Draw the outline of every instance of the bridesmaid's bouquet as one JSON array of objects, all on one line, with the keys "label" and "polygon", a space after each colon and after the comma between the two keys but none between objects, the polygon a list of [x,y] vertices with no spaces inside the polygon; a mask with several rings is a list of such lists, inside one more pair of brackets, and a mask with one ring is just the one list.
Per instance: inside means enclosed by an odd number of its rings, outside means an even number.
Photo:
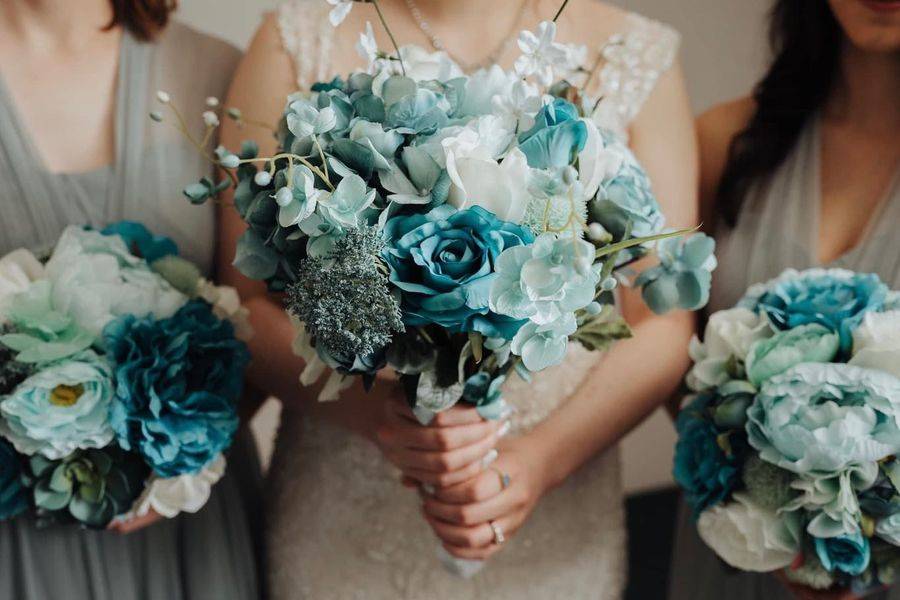
[{"label": "bridesmaid's bouquet", "polygon": [[39,525],[75,522],[87,527],[102,528],[118,517],[146,514],[151,508],[166,517],[199,510],[209,498],[210,489],[225,472],[224,450],[228,449],[238,425],[236,406],[249,353],[238,337],[250,333],[235,290],[217,287],[202,277],[196,266],[178,256],[175,244],[168,238],[153,235],[141,224],[124,221],[100,231],[70,226],[63,233],[45,263],[23,248],[0,258],[0,520],[28,511],[35,513]]},{"label": "bridesmaid's bouquet", "polygon": [[[332,399],[358,376],[369,385],[378,371],[388,365],[399,373],[411,405],[422,422],[462,400],[476,406],[486,419],[505,413],[500,388],[512,369],[523,377],[561,362],[571,341],[596,351],[631,333],[614,308],[616,286],[630,281],[628,266],[655,250],[660,262],[636,277],[648,306],[660,313],[676,307],[692,310],[705,305],[714,262],[712,239],[702,235],[679,239],[689,231],[668,231],[646,174],[624,142],[591,119],[597,102],[565,77],[595,75],[582,67],[584,49],[555,42],[556,23],[548,21],[518,38],[522,54],[513,71],[494,66],[466,76],[445,54],[407,45],[390,54],[378,48],[370,23],[357,44],[368,68],[290,96],[276,133],[279,152],[259,157],[256,143],[246,142],[237,154],[219,146],[214,160],[231,178],[218,184],[206,179],[184,190],[193,203],[202,203],[233,183],[235,207],[248,227],[238,244],[234,265],[249,278],[265,280],[272,291],[285,293],[285,305],[296,327],[296,351],[308,364],[300,381],[310,385],[327,367],[333,370],[320,399]],[[334,3],[333,21],[340,22],[353,3]],[[213,128],[219,119],[208,112],[206,122]],[[243,120],[233,108],[227,115]]]},{"label": "bridesmaid's bouquet", "polygon": [[686,380],[693,393],[679,417],[674,474],[694,512],[700,536],[725,562],[740,570],[762,572],[782,570],[788,580],[817,589],[844,587],[860,592],[895,583],[900,573],[900,389],[900,294],[891,291],[876,276],[835,269],[789,270],[768,283],[753,286],[735,308],[711,315],[702,343],[695,338],[689,350],[695,363]]}]

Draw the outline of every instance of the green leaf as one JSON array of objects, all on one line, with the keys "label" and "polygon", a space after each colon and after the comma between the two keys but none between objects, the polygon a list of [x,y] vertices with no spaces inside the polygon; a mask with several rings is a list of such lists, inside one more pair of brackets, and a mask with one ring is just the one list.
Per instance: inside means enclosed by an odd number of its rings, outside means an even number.
[{"label": "green leaf", "polygon": [[368,180],[371,176],[375,167],[375,158],[372,151],[367,146],[348,139],[337,139],[332,144],[329,151],[338,159],[358,175],[364,180]]},{"label": "green leaf", "polygon": [[248,229],[238,240],[235,257],[232,264],[243,274],[252,279],[265,280],[275,275],[278,265],[279,255],[275,250],[265,245],[264,241],[253,229]]},{"label": "green leaf", "polygon": [[606,349],[615,341],[632,337],[632,331],[625,320],[619,315],[614,313],[613,309],[607,306],[598,314],[585,320],[571,338],[579,342],[589,351],[598,351]]},{"label": "green leaf", "polygon": [[595,258],[600,258],[612,253],[650,242],[686,235],[698,231],[700,227],[687,228],[665,233],[642,237],[628,239],[599,248],[596,253]]},{"label": "green leaf", "polygon": [[253,140],[244,140],[241,144],[239,155],[241,159],[252,159],[257,157],[259,153],[259,147],[257,143]]},{"label": "green leaf", "polygon": [[417,85],[415,81],[408,77],[395,75],[387,79],[383,85],[382,90],[382,96],[385,106],[390,106],[405,97],[416,93]]},{"label": "green leaf", "polygon": [[385,105],[384,101],[373,94],[369,93],[364,93],[354,100],[354,107],[358,116],[365,120],[377,123],[382,123],[386,117]]},{"label": "green leaf", "polygon": [[202,182],[198,182],[189,185],[184,188],[183,193],[190,201],[192,204],[201,205],[209,199],[211,195],[211,188]]}]

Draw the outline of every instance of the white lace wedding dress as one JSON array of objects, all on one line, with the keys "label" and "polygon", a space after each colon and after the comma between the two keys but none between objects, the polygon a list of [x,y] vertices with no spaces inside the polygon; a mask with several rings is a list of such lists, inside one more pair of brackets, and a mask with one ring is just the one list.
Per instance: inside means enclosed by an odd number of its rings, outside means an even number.
[{"label": "white lace wedding dress", "polygon": [[[464,580],[447,572],[436,557],[437,539],[421,516],[419,495],[400,485],[398,474],[371,443],[332,425],[286,406],[271,467],[267,540],[270,594],[277,600],[438,600],[619,599],[626,579],[626,537],[617,447],[593,458],[558,488],[546,495],[523,527],[474,579]],[[671,66],[680,39],[672,29],[636,15],[628,15],[623,30],[605,45],[606,64],[599,79],[601,125],[627,136],[626,127],[640,109],[662,73]],[[280,7],[279,22],[284,48],[295,61],[299,89],[308,89],[311,82],[333,78],[329,61],[332,29],[327,20],[327,3],[320,0],[295,0]],[[574,346],[563,364],[541,372],[530,385],[512,375],[508,380],[504,396],[516,409],[513,433],[525,431],[545,418],[573,393],[600,357]]]}]

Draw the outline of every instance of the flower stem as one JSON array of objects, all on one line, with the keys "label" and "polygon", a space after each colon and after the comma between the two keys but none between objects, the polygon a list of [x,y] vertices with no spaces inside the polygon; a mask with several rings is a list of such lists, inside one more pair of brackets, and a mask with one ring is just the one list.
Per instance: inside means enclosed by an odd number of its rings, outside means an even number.
[{"label": "flower stem", "polygon": [[381,22],[395,49],[402,73],[405,77],[406,73],[405,66],[401,55],[399,46],[381,10],[378,0],[371,0]]},{"label": "flower stem", "polygon": [[561,6],[558,10],[556,14],[553,19],[554,24],[559,18],[565,9],[569,2],[569,0],[564,0]]}]

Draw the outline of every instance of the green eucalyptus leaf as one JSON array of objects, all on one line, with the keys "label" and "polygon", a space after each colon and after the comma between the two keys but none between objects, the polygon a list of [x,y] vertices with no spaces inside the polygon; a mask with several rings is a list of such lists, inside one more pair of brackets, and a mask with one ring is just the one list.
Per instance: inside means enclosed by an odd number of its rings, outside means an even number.
[{"label": "green eucalyptus leaf", "polygon": [[244,140],[241,145],[239,154],[240,158],[245,160],[250,159],[256,158],[259,153],[259,148],[258,143],[253,140]]},{"label": "green eucalyptus leaf", "polygon": [[368,121],[377,123],[381,123],[385,120],[386,114],[385,104],[383,100],[371,93],[364,93],[354,100],[354,106],[357,116]]},{"label": "green eucalyptus leaf", "polygon": [[417,84],[412,78],[396,75],[387,79],[384,83],[382,89],[382,96],[385,106],[389,107],[407,96],[415,94],[417,90]]},{"label": "green eucalyptus leaf", "polygon": [[368,180],[374,171],[375,167],[375,157],[372,150],[366,146],[348,139],[338,139],[333,142],[330,149],[332,154],[344,164],[363,179]]},{"label": "green eucalyptus leaf", "polygon": [[184,188],[183,193],[189,200],[193,204],[200,205],[206,202],[211,197],[211,190],[207,185],[202,182],[197,182],[188,185]]},{"label": "green eucalyptus leaf", "polygon": [[274,249],[266,246],[263,239],[252,229],[248,229],[238,240],[235,256],[233,264],[241,273],[252,279],[265,280],[275,275],[278,267],[279,255]]}]

